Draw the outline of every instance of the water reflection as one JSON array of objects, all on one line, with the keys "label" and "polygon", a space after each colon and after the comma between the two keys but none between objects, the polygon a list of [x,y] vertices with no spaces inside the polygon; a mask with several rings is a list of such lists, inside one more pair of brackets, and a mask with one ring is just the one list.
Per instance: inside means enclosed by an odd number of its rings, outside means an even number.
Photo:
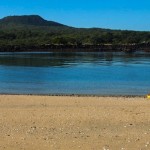
[{"label": "water reflection", "polygon": [[144,95],[150,92],[150,53],[134,53],[130,54],[118,53],[112,53],[107,53],[0,53],[0,93],[17,94],[86,94],[109,95]]},{"label": "water reflection", "polygon": [[106,52],[103,52],[99,53],[0,53],[0,65],[7,66],[18,66],[37,67],[51,67],[49,66],[58,67],[67,67],[84,63],[87,63],[99,65],[109,65],[121,63],[122,64],[140,64],[144,62],[144,63],[149,64],[150,62],[150,54],[148,53],[132,53],[130,54],[109,52],[105,53]]}]

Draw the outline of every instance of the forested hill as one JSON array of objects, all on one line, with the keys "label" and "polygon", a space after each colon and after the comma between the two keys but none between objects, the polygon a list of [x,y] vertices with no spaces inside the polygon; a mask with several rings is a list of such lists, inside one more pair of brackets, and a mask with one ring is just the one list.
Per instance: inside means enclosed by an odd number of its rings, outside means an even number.
[{"label": "forested hill", "polygon": [[52,45],[77,45],[75,46],[82,45],[93,45],[114,44],[112,45],[119,44],[134,44],[149,43],[150,41],[150,32],[130,31],[115,30],[96,28],[80,28],[70,27],[66,25],[52,21],[48,21],[37,15],[30,15],[28,16],[10,16],[0,19],[0,47],[9,46],[31,46]]}]

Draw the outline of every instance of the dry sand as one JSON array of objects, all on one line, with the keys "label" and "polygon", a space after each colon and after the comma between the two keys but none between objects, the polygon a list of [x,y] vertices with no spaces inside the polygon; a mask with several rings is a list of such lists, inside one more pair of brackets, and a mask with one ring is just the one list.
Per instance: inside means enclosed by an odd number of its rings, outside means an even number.
[{"label": "dry sand", "polygon": [[134,98],[112,97],[66,97],[36,96],[12,96],[0,95],[0,150],[70,150],[146,150],[150,150],[150,100],[143,98]]}]

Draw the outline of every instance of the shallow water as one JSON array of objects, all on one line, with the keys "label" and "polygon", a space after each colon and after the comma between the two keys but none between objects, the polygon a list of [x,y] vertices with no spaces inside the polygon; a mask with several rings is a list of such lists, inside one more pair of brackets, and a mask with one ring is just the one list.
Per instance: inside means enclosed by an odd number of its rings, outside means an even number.
[{"label": "shallow water", "polygon": [[115,53],[108,52],[106,53],[42,53],[0,53],[0,93],[15,94],[84,94],[107,95],[144,95],[150,92],[150,53],[143,53],[137,52],[133,54]]}]

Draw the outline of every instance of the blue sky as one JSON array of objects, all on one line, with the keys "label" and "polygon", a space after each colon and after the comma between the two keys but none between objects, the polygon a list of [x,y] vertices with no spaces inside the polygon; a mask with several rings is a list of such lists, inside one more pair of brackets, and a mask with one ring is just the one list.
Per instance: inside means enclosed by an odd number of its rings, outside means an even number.
[{"label": "blue sky", "polygon": [[0,3],[0,18],[10,15],[38,14],[48,20],[51,20],[66,24],[67,25],[78,27],[95,27],[106,28],[117,29],[140,30],[146,30],[150,31],[150,0],[72,0],[18,0],[1,0]]}]

